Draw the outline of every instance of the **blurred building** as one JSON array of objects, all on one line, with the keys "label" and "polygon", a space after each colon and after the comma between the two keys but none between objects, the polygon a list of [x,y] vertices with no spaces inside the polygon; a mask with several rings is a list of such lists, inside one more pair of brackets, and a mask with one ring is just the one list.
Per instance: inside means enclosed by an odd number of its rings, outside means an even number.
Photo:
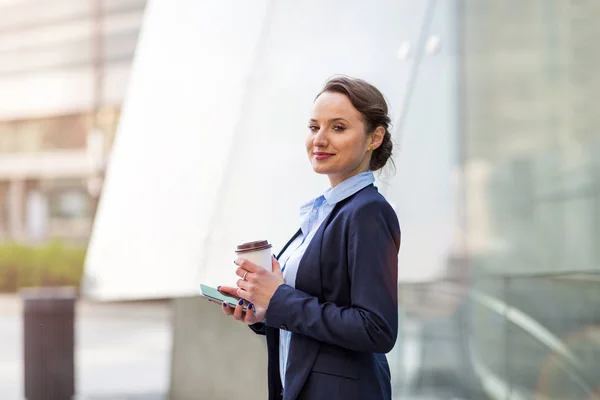
[{"label": "blurred building", "polygon": [[[440,21],[457,19],[452,31],[458,36],[457,49],[447,58],[458,61],[456,93],[458,135],[451,140],[458,143],[457,156],[460,235],[467,258],[448,266],[460,278],[439,277],[439,282],[400,287],[400,298],[412,301],[402,304],[404,329],[394,353],[405,374],[398,380],[397,390],[422,398],[511,399],[600,399],[600,204],[600,120],[596,105],[600,84],[600,52],[597,44],[600,37],[600,2],[593,0],[511,0],[497,1],[461,0],[449,2],[429,2],[435,14],[424,36],[442,33],[442,47],[454,45]],[[428,135],[431,149],[449,135],[441,129],[431,133],[427,118],[440,119],[447,110],[434,101],[441,93],[440,87],[430,83],[436,79],[425,58],[415,84],[411,107],[405,126],[407,134]],[[417,180],[428,166],[420,165],[410,172]],[[418,357],[411,358],[411,341],[418,344]],[[403,233],[407,243],[415,230],[408,230],[405,223]],[[429,157],[436,150],[425,148],[420,157]],[[423,268],[415,263],[400,268]],[[435,62],[447,62],[443,53]],[[453,74],[449,67],[442,73]],[[451,10],[441,7],[451,3]]]},{"label": "blurred building", "polygon": [[472,300],[463,327],[467,334],[461,337],[472,368],[464,368],[463,376],[474,370],[481,388],[492,398],[598,399],[600,395],[600,343],[598,339],[600,319],[600,231],[600,119],[595,104],[600,88],[600,55],[597,44],[600,37],[600,3],[596,1],[529,0],[491,1],[463,0],[462,5],[462,65],[461,80],[463,155],[465,184],[466,236],[470,255]]},{"label": "blurred building", "polygon": [[50,2],[38,0],[1,0],[0,6],[0,240],[41,241],[56,237],[71,241],[85,242],[89,235],[95,206],[100,190],[103,170],[114,135],[142,20],[146,0],[54,0]]},{"label": "blurred building", "polygon": [[595,72],[600,66],[600,55],[595,44],[600,37],[598,22],[600,10],[596,1],[558,1],[531,0],[527,1],[484,2],[464,1],[464,63],[462,76],[464,107],[462,116],[465,139],[464,152],[474,189],[478,178],[487,181],[486,210],[472,216],[470,230],[471,244],[487,242],[486,248],[476,250],[501,252],[511,248],[513,262],[520,258],[528,261],[528,272],[554,270],[590,269],[594,260],[600,260],[597,245],[600,239],[597,199],[594,195],[597,185],[600,118],[595,108],[595,98],[600,91],[600,80]]}]

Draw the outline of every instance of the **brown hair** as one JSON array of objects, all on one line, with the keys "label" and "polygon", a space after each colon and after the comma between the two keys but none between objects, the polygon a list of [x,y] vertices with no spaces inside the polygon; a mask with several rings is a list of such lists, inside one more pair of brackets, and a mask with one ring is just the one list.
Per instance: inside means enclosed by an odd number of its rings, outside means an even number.
[{"label": "brown hair", "polygon": [[381,145],[373,151],[370,162],[369,169],[375,171],[384,167],[392,155],[393,145],[391,135],[389,131],[391,120],[388,114],[388,105],[383,95],[376,87],[365,81],[360,79],[342,76],[332,78],[327,81],[321,91],[315,98],[326,92],[340,93],[348,97],[353,106],[361,113],[365,121],[367,133],[373,132],[377,127],[382,126],[385,130],[385,134]]}]

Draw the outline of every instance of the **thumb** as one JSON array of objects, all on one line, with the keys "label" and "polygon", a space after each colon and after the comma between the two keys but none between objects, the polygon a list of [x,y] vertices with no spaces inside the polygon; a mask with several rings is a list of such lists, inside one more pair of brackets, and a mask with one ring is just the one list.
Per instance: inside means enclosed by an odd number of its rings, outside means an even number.
[{"label": "thumb", "polygon": [[282,273],[280,265],[278,261],[273,254],[272,259],[272,272],[279,275],[282,275]]},{"label": "thumb", "polygon": [[227,286],[221,286],[216,289],[223,294],[228,295],[233,297],[237,297],[237,292],[238,288],[235,288]]}]

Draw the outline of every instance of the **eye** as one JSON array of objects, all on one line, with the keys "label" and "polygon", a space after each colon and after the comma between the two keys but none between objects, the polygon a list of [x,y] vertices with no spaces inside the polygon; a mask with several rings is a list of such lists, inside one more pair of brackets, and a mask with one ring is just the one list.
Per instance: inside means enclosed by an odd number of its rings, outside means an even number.
[{"label": "eye", "polygon": [[310,131],[315,132],[319,130],[318,126],[317,126],[313,124],[309,124],[308,127]]},{"label": "eye", "polygon": [[334,125],[333,128],[335,131],[341,132],[345,130],[346,128],[342,125]]}]

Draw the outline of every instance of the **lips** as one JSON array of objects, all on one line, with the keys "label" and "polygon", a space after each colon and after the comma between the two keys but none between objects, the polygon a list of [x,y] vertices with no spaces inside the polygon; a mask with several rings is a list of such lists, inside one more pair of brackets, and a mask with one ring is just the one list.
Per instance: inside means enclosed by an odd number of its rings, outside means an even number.
[{"label": "lips", "polygon": [[335,154],[320,152],[315,152],[314,155],[316,160],[324,160],[329,158],[333,156]]}]

